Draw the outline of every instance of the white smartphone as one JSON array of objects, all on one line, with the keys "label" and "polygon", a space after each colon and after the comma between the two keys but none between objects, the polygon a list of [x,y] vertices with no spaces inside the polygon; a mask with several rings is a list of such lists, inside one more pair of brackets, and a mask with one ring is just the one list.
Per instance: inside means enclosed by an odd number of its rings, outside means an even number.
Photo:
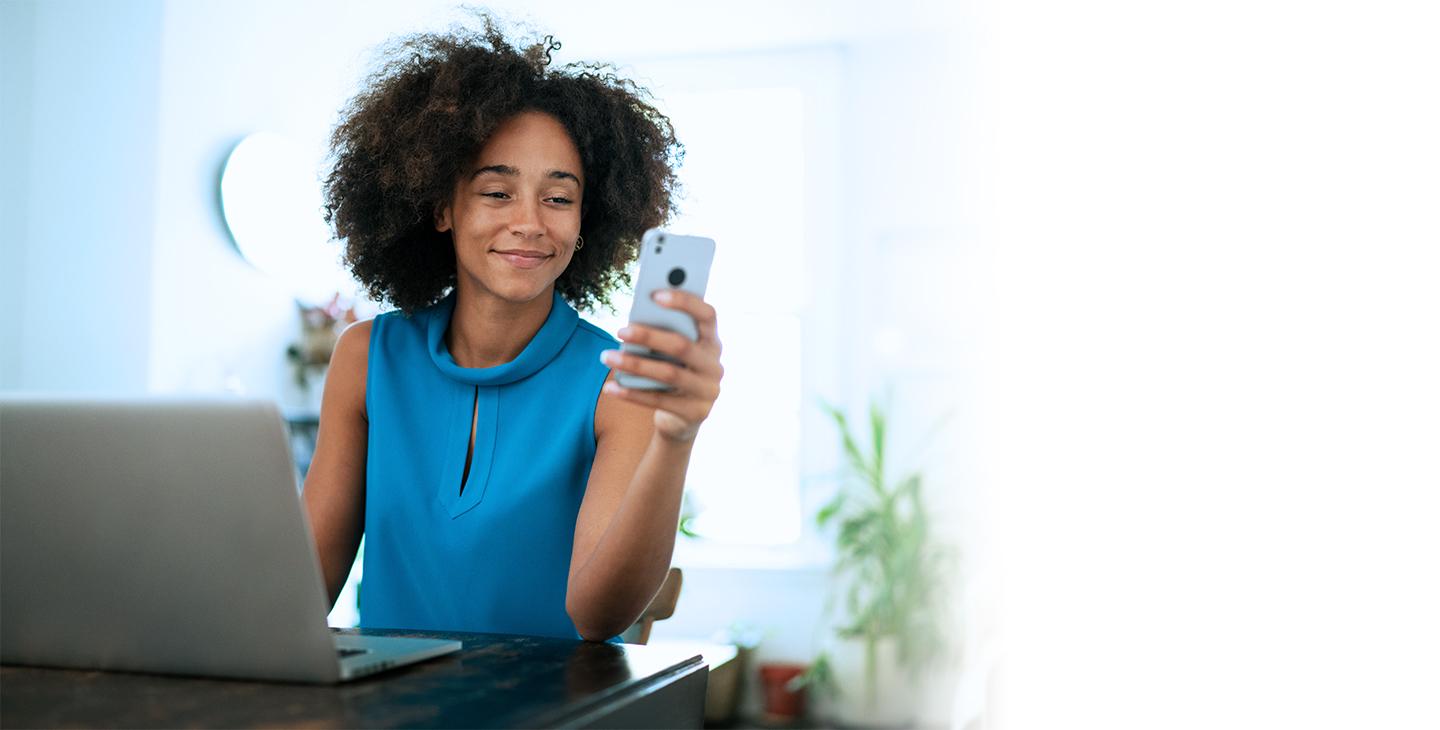
[{"label": "white smartphone", "polygon": [[[649,229],[642,238],[638,273],[635,283],[635,295],[628,322],[680,333],[694,342],[698,337],[696,323],[688,313],[661,306],[653,300],[653,293],[663,289],[678,289],[704,297],[715,245],[712,238],[678,235],[658,229]],[[617,371],[617,381],[624,387],[640,390],[666,391],[672,389],[667,384],[648,378]],[[670,357],[638,345],[623,343],[622,351],[656,359],[673,361]]]}]

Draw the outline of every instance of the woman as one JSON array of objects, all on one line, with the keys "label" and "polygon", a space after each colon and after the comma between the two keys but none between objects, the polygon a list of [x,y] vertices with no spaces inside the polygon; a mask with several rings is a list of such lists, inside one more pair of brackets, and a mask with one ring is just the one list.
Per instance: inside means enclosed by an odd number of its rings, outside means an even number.
[{"label": "woman", "polygon": [[[722,374],[715,310],[683,291],[659,302],[696,318],[699,340],[632,324],[618,336],[678,358],[683,367],[619,353],[615,339],[577,316],[574,308],[604,302],[625,276],[642,232],[668,218],[680,149],[668,121],[645,101],[646,92],[595,64],[549,68],[550,41],[518,50],[484,17],[484,30],[413,36],[389,47],[388,61],[351,103],[332,138],[335,166],[326,183],[327,215],[346,247],[346,263],[373,296],[400,309],[347,328],[335,349],[324,393],[317,449],[303,491],[332,605],[346,579],[362,534],[367,535],[362,621],[365,626],[530,634],[609,641],[635,621],[659,588],[669,567],[687,464],[698,428],[712,410]],[[632,391],[613,382],[619,370],[671,383],[671,393]]]}]

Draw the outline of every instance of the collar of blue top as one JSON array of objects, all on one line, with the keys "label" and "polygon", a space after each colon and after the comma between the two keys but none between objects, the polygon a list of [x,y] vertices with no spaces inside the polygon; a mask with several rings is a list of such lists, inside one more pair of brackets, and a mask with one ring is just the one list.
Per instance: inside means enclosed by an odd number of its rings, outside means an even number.
[{"label": "collar of blue top", "polygon": [[467,368],[458,365],[447,348],[444,335],[452,316],[456,302],[456,292],[452,290],[450,294],[424,311],[428,317],[427,328],[428,349],[433,362],[442,373],[454,380],[470,384],[492,386],[509,384],[528,377],[541,369],[559,354],[571,337],[578,323],[578,314],[556,291],[553,295],[551,309],[544,324],[520,354],[510,362],[489,368]]}]

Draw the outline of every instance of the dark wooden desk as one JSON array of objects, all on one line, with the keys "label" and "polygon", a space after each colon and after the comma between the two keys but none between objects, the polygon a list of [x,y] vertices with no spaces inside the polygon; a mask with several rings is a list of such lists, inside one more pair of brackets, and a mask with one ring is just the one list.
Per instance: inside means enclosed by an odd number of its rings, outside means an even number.
[{"label": "dark wooden desk", "polygon": [[701,728],[708,669],[700,656],[689,650],[499,635],[361,630],[357,633],[455,639],[464,642],[461,652],[343,684],[320,686],[5,666],[0,669],[0,727],[349,727],[630,727]]}]

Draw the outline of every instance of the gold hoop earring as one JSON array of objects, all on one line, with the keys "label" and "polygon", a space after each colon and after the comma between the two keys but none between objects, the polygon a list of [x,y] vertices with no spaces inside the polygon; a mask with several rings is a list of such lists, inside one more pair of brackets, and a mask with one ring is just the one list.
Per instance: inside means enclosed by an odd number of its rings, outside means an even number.
[{"label": "gold hoop earring", "polygon": [[583,236],[578,236],[576,242],[575,246],[575,250],[577,251],[583,248],[584,242]]}]

